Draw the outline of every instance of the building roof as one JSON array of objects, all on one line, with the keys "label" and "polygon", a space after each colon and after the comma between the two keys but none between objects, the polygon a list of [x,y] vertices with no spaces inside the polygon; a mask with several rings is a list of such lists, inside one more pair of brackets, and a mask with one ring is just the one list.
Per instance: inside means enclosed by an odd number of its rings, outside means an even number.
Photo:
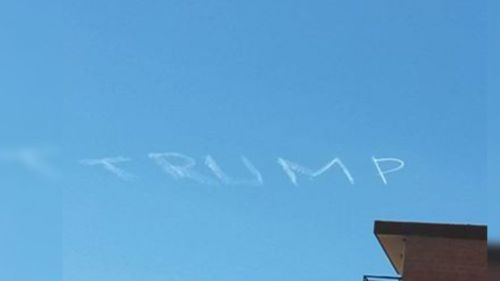
[{"label": "building roof", "polygon": [[487,227],[480,225],[469,225],[447,224],[426,223],[404,222],[375,221],[374,232],[378,240],[398,274],[402,274],[404,245],[406,238],[410,236],[416,236],[434,238],[465,239],[468,240],[487,240]]}]

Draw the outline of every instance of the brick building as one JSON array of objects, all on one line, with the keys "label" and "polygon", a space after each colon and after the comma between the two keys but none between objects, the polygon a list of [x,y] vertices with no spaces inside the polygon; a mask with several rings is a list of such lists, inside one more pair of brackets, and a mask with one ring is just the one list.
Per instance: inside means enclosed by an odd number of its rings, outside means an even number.
[{"label": "brick building", "polygon": [[366,276],[364,280],[399,279],[406,281],[487,281],[488,259],[487,226],[416,223],[376,221],[374,232],[379,242],[397,273],[400,277],[388,277],[376,278],[372,276]]},{"label": "brick building", "polygon": [[489,261],[488,267],[489,271],[488,273],[489,277],[488,281],[499,281],[500,279],[500,247],[498,244],[494,244],[489,247],[488,252],[488,263]]}]

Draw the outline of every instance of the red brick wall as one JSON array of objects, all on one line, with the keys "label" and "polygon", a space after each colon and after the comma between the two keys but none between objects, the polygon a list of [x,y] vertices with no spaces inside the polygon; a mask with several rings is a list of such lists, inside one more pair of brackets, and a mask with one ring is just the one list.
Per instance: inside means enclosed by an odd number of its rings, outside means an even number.
[{"label": "red brick wall", "polygon": [[487,245],[486,241],[474,240],[468,240],[441,238],[415,237],[409,237],[406,242],[404,259],[403,276],[403,281],[487,281]]},{"label": "red brick wall", "polygon": [[496,281],[500,280],[500,266],[494,265],[496,266],[491,266],[490,264],[489,269],[489,273],[488,271],[489,277],[488,281]]}]

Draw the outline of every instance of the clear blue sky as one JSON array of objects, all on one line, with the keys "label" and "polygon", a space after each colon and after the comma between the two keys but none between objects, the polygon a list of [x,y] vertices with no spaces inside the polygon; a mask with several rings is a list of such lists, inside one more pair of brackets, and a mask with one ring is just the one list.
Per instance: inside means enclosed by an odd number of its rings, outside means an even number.
[{"label": "clear blue sky", "polygon": [[488,150],[488,191],[489,197],[488,204],[489,225],[490,237],[496,244],[500,244],[500,224],[498,221],[500,214],[500,206],[499,202],[500,194],[500,164],[500,111],[497,109],[500,104],[500,98],[497,93],[500,91],[500,82],[498,78],[500,74],[500,57],[498,51],[500,47],[500,38],[494,35],[498,32],[500,26],[500,22],[494,15],[500,11],[500,3],[497,1],[490,1],[488,7],[488,71]]},{"label": "clear blue sky", "polygon": [[[395,274],[372,233],[374,219],[487,224],[488,144],[495,146],[495,132],[488,139],[487,60],[488,28],[486,2],[459,0],[389,1],[192,1],[16,1],[0,3],[0,144],[7,153],[21,147],[51,148],[49,163],[61,174],[56,178],[38,175],[11,161],[0,161],[0,279],[16,281],[175,281],[360,280],[363,274]],[[244,154],[262,173],[264,185],[204,185],[187,180],[174,180],[146,156],[153,152],[180,152],[197,160],[200,174],[211,175],[202,162],[209,153],[228,175],[250,177],[239,157]],[[300,186],[293,186],[276,161],[280,156],[315,169],[339,156],[357,181],[351,186],[337,169],[310,180],[300,176]],[[80,165],[81,159],[125,156],[133,160],[119,166],[136,176],[127,182],[100,168]],[[388,186],[381,183],[370,157],[399,157],[407,163],[405,169],[390,175]],[[498,222],[490,222],[493,232],[500,235]],[[499,167],[496,161],[490,161],[490,173]],[[492,189],[490,199],[499,194]]]}]

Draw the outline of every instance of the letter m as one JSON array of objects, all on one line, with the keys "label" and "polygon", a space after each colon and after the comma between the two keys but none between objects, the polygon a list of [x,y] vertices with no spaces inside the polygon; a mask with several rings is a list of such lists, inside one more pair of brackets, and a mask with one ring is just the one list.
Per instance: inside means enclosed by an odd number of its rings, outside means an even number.
[{"label": "letter m", "polygon": [[282,158],[278,158],[278,162],[288,176],[292,183],[296,186],[298,185],[297,180],[297,174],[301,174],[313,178],[319,176],[324,173],[332,167],[336,165],[340,167],[342,171],[350,183],[350,184],[354,184],[354,179],[346,167],[338,157],[334,159],[321,168],[316,171],[298,164]]}]

